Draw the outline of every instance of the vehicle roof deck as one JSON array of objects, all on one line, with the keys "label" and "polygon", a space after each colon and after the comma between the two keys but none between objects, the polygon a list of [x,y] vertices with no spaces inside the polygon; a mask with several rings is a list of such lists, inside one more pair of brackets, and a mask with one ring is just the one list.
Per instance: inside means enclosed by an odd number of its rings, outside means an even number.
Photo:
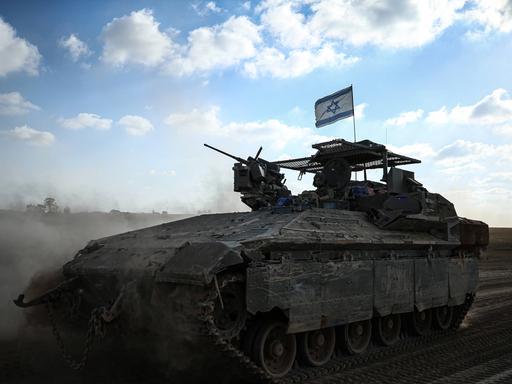
[{"label": "vehicle roof deck", "polygon": [[305,172],[316,172],[322,170],[324,163],[330,159],[335,158],[342,158],[346,160],[350,166],[352,171],[361,171],[365,169],[374,169],[383,168],[387,158],[387,166],[392,167],[400,165],[414,164],[422,162],[419,160],[392,152],[386,149],[384,145],[373,142],[369,140],[364,140],[357,142],[351,142],[341,139],[336,139],[330,141],[312,145],[313,149],[317,149],[317,153],[313,156],[286,160],[278,161],[274,161],[273,163],[283,168]]}]

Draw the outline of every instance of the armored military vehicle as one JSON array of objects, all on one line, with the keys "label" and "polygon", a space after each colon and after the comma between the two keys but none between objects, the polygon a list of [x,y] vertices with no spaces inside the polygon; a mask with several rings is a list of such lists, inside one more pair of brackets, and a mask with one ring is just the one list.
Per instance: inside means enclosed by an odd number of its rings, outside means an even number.
[{"label": "armored military vehicle", "polygon": [[[83,367],[93,337],[103,334],[131,339],[141,335],[167,363],[172,375],[182,374],[190,380],[220,372],[258,380],[299,380],[296,372],[306,369],[314,371],[348,356],[369,353],[368,349],[390,348],[413,337],[451,332],[459,327],[474,298],[478,283],[478,257],[488,243],[488,226],[482,222],[459,217],[452,203],[438,194],[430,192],[416,179],[413,172],[398,167],[421,162],[390,151],[383,145],[367,140],[352,142],[339,139],[312,145],[316,152],[311,156],[281,161],[267,161],[260,158],[261,151],[246,160],[207,146],[234,159],[234,189],[252,211],[203,215],[92,241],[62,268],[64,281],[54,289],[29,302],[21,296],[14,302],[21,307],[45,304],[51,316],[59,344],[63,344],[59,331],[71,316],[88,331],[85,353],[78,362],[65,355],[74,368]],[[313,189],[294,195],[287,187],[282,169],[297,171],[300,175],[313,174]],[[367,173],[376,171],[380,181],[368,181]]]}]

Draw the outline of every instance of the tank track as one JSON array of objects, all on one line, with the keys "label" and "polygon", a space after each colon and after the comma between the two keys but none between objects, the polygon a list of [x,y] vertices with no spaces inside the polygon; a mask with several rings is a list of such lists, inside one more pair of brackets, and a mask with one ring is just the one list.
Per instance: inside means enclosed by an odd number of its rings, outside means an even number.
[{"label": "tank track", "polygon": [[232,365],[238,367],[238,371],[243,371],[245,375],[244,379],[250,383],[272,383],[273,381],[271,377],[266,374],[263,370],[241,351],[229,341],[222,338],[215,324],[213,312],[217,293],[207,298],[201,305],[203,309],[200,314],[198,319],[202,324],[202,332],[211,342],[216,348]]},{"label": "tank track", "polygon": [[413,350],[454,333],[459,328],[475,300],[475,294],[467,294],[465,301],[455,312],[455,318],[450,329],[443,331],[433,331],[426,336],[414,337],[407,337],[402,333],[402,339],[396,345],[389,347],[380,347],[372,345],[365,353],[355,356],[344,356],[335,354],[329,362],[321,367],[294,367],[284,378],[274,379],[268,375],[246,355],[230,342],[221,338],[220,334],[215,325],[213,314],[214,301],[218,295],[214,294],[201,304],[203,309],[198,319],[202,324],[202,332],[229,362],[231,367],[237,367],[237,371],[245,373],[244,381],[250,383],[268,383],[283,384],[302,383],[368,364],[390,356]]}]

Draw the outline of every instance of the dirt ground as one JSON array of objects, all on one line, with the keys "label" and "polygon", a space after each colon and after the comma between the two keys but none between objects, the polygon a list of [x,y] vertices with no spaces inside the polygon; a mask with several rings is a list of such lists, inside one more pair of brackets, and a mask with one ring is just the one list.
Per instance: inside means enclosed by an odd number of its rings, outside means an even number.
[{"label": "dirt ground", "polygon": [[[428,383],[433,384],[456,383],[512,383],[512,292],[512,228],[491,228],[491,245],[480,262],[480,285],[476,300],[460,330],[456,334],[408,347],[398,348],[377,358],[370,358],[362,364],[354,364],[341,371],[331,372],[327,370],[317,378],[305,380],[309,383]],[[19,320],[18,316],[12,323],[7,318],[15,307],[9,303],[9,309],[1,312],[4,333],[0,333],[0,383],[38,383],[149,383],[164,382],[138,363],[116,354],[92,354],[89,367],[79,373],[70,370],[63,362],[50,329],[13,329]],[[15,282],[16,287],[8,286],[13,278],[25,278],[35,270],[25,267],[31,263],[14,263],[3,252],[0,259],[3,277],[2,298],[13,297],[14,289],[22,288],[21,282]],[[42,241],[48,249],[47,241],[43,240],[44,234],[26,241],[10,250],[9,257],[21,255],[23,251],[38,249],[37,243]],[[74,241],[65,244],[67,255],[74,247],[78,249],[83,245],[82,237],[91,235],[91,230],[82,230]],[[44,255],[43,259],[61,263],[63,255],[54,259]],[[5,237],[0,239],[0,245],[15,243]],[[109,227],[111,232],[120,229],[124,224],[118,224]],[[27,222],[23,226],[26,235]],[[0,216],[0,230],[3,223]],[[61,225],[57,232],[64,230]],[[32,257],[37,257],[32,250]],[[15,230],[9,235],[14,236]]]}]

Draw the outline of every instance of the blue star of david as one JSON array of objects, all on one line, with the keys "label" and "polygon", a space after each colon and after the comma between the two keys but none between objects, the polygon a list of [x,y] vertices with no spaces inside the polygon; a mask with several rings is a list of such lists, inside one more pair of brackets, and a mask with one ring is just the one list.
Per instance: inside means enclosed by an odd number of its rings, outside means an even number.
[{"label": "blue star of david", "polygon": [[328,106],[326,111],[331,113],[334,114],[336,113],[336,111],[341,109],[339,105],[340,101],[339,99],[338,101],[332,100],[331,104]]}]

